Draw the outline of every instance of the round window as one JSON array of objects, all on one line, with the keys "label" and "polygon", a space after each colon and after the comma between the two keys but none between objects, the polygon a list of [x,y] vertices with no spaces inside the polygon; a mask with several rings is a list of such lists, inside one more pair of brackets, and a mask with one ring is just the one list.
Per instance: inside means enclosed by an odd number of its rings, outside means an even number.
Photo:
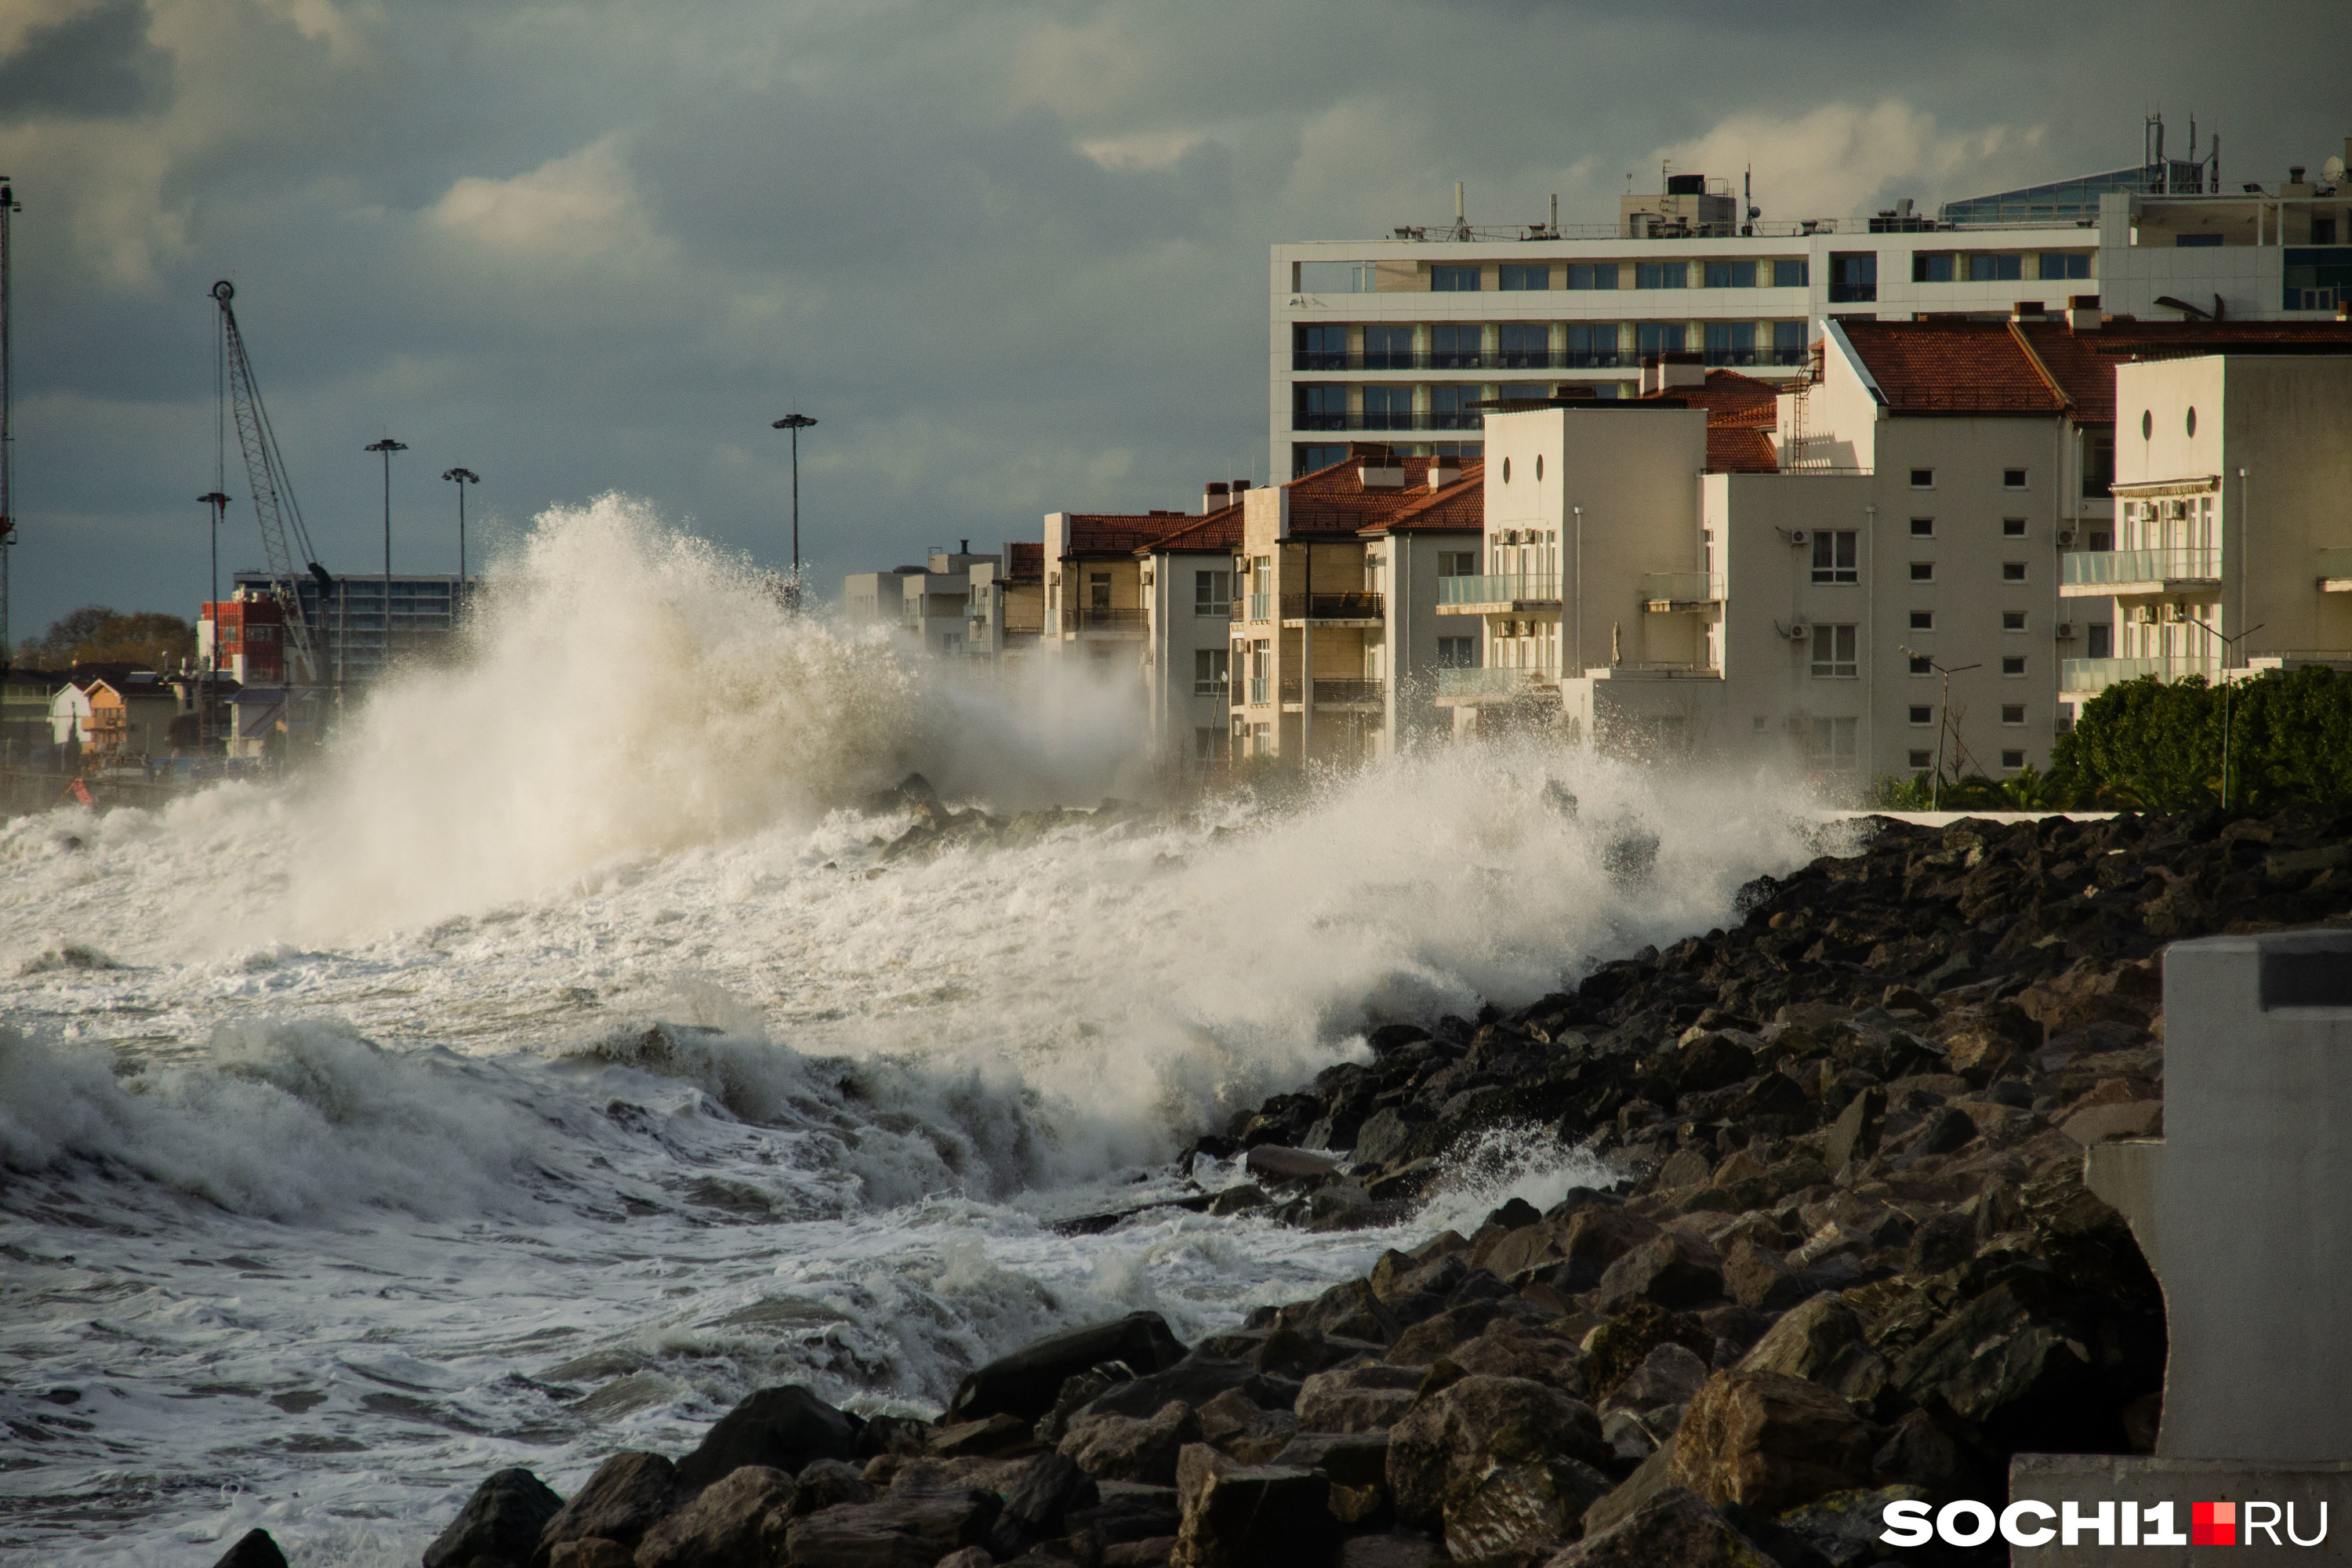
[{"label": "round window", "polygon": [[1502,478],[1504,482],[1507,484],[1510,479],[1510,460],[1507,457],[1503,459],[1502,469]]},{"label": "round window", "polygon": [[2141,425],[2143,439],[2147,440],[2152,437],[2152,411],[2144,411]]},{"label": "round window", "polygon": [[2197,414],[2196,409],[2192,406],[2188,409],[2186,416],[2186,434],[2193,438],[2197,430]]},{"label": "round window", "polygon": [[1544,469],[1544,460],[1542,456],[1538,455],[1536,463],[1535,478],[1540,482],[1543,479]]}]

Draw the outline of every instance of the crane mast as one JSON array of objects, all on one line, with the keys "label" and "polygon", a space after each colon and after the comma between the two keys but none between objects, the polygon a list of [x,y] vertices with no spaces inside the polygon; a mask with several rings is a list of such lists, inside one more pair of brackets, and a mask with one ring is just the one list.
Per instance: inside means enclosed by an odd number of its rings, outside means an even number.
[{"label": "crane mast", "polygon": [[296,679],[314,686],[322,676],[310,626],[303,613],[296,574],[305,571],[320,577],[232,307],[233,285],[221,279],[210,290],[219,309],[226,392],[260,529],[272,594],[282,609],[289,702]]}]

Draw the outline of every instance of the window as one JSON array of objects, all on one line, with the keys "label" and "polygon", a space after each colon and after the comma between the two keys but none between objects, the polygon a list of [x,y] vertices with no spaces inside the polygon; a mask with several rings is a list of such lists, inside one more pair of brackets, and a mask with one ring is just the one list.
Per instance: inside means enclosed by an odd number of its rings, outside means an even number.
[{"label": "window", "polygon": [[1773,346],[1777,363],[1796,364],[1807,346],[1807,323],[1802,321],[1779,321],[1772,323]]},{"label": "window", "polygon": [[[1249,644],[1249,701],[1253,704],[1265,704],[1268,700],[1270,644],[1268,639],[1255,639]],[[1264,733],[1265,726],[1259,726],[1260,733]]]},{"label": "window", "polygon": [[1757,286],[1757,264],[1753,260],[1713,262],[1705,263],[1705,286],[1710,288],[1752,288]]},{"label": "window", "polygon": [[1907,765],[1914,770],[1923,770],[1932,766],[1933,753],[1928,750],[1914,749],[1907,752]]},{"label": "window", "polygon": [[1915,517],[1910,520],[1910,535],[1916,538],[1933,538],[1935,531],[1933,518]]},{"label": "window", "polygon": [[1685,349],[1687,328],[1685,322],[1644,322],[1636,325],[1637,353],[1643,356],[1682,352]]},{"label": "window", "polygon": [[1908,657],[1908,672],[1915,676],[1931,676],[1934,672],[1931,659],[1927,657],[1914,654]]},{"label": "window", "polygon": [[1875,252],[1832,253],[1829,258],[1831,268],[1829,298],[1832,304],[1875,301],[1877,258]]},{"label": "window", "polygon": [[1857,675],[1856,626],[1853,625],[1816,625],[1812,629],[1811,676],[1818,678],[1853,678]]},{"label": "window", "polygon": [[1346,367],[1347,330],[1344,326],[1327,324],[1318,325],[1299,324],[1294,328],[1294,370],[1342,370]]},{"label": "window", "polygon": [[1928,726],[1934,722],[1932,707],[1928,705],[1910,705],[1907,710],[1908,723],[1914,726]]},{"label": "window", "polygon": [[2026,658],[2022,656],[2004,656],[2001,660],[2001,676],[2021,678],[2026,674]]},{"label": "window", "polygon": [[1912,489],[1933,489],[1935,482],[1935,470],[1931,468],[1911,468],[1909,472],[1909,482]]},{"label": "window", "polygon": [[1853,584],[1858,582],[1857,532],[1853,531],[1817,531],[1812,533],[1811,581],[1817,584]]},{"label": "window", "polygon": [[1437,662],[1440,668],[1469,668],[1478,667],[1478,639],[1475,637],[1443,637],[1438,638]]},{"label": "window", "polygon": [[1431,288],[1433,291],[1479,291],[1482,287],[1482,269],[1476,266],[1434,266],[1431,267]]},{"label": "window", "polygon": [[1909,565],[1909,580],[1915,583],[1931,583],[1934,579],[1934,563],[1930,562],[1912,562]]},{"label": "window", "polygon": [[2087,627],[2086,654],[2091,658],[2105,658],[2113,657],[2113,626],[2109,623],[2093,623]]},{"label": "window", "polygon": [[1544,368],[1549,363],[1551,328],[1545,323],[1502,323],[1498,330],[1499,364],[1506,368]]},{"label": "window", "polygon": [[1087,609],[1097,611],[1108,611],[1111,606],[1111,576],[1108,571],[1088,572],[1087,582],[1088,594]]},{"label": "window", "polygon": [[[1251,583],[1248,608],[1249,619],[1253,622],[1264,622],[1269,617],[1272,576],[1270,556],[1261,555],[1252,558]],[[1254,647],[1264,647],[1263,642]]]},{"label": "window", "polygon": [[1477,429],[1483,426],[1483,412],[1474,405],[1482,400],[1484,388],[1475,385],[1441,385],[1431,388],[1431,411],[1427,425],[1436,429]]},{"label": "window", "polygon": [[1912,280],[1916,283],[1942,283],[1954,281],[1957,258],[1949,253],[1914,253]]},{"label": "window", "polygon": [[1302,384],[1294,388],[1294,428],[1307,430],[1344,430],[1347,426],[1348,388],[1342,384]]},{"label": "window", "polygon": [[1857,757],[1856,742],[1858,721],[1853,718],[1816,718],[1811,721],[1807,739],[1807,759],[1810,765],[1826,771],[1845,771],[1854,767]]},{"label": "window", "polygon": [[1411,326],[1374,325],[1364,328],[1364,369],[1410,369],[1415,366],[1413,330]]},{"label": "window", "polygon": [[1618,362],[1619,327],[1613,323],[1571,324],[1568,329],[1567,365],[1573,367],[1613,367]]},{"label": "window", "polygon": [[1602,263],[1599,264],[1571,264],[1567,268],[1569,289],[1617,289],[1620,286],[1619,263]]},{"label": "window", "polygon": [[2223,242],[2222,236],[2218,233],[2206,234],[2180,234],[2176,237],[2176,247],[2220,247]]},{"label": "window", "polygon": [[1225,617],[1229,616],[1231,574],[1229,571],[1196,571],[1195,575],[1194,614],[1201,616]]},{"label": "window", "polygon": [[2336,242],[2336,220],[2333,217],[2324,217],[2314,216],[2310,221],[2310,240],[2314,247],[2333,247]]},{"label": "window", "polygon": [[1477,368],[1482,363],[1484,328],[1474,324],[1441,325],[1433,328],[1430,363],[1433,368]]},{"label": "window", "polygon": [[2002,484],[2005,489],[2022,489],[2027,487],[2028,470],[2021,468],[2005,468],[2003,472]]},{"label": "window", "polygon": [[1223,697],[1227,691],[1229,667],[1229,652],[1223,648],[1195,650],[1193,695],[1202,697]]},{"label": "window", "polygon": [[1777,259],[1772,262],[1772,285],[1777,288],[1805,287],[1809,285],[1809,259]]},{"label": "window", "polygon": [[2022,726],[2026,721],[2026,710],[2023,704],[2003,705],[2000,709],[2000,723],[2006,726]]},{"label": "window", "polygon": [[2004,538],[2025,538],[2027,531],[2026,520],[2018,518],[2009,518],[2002,521],[2002,533]]},{"label": "window", "polygon": [[1498,268],[1498,289],[1507,291],[1548,290],[1551,288],[1551,268],[1547,265],[1503,265]]},{"label": "window", "polygon": [[2022,750],[2005,750],[2000,752],[2000,766],[2007,771],[2020,771],[2026,765],[2026,755]]},{"label": "window", "polygon": [[1349,448],[1342,445],[1326,445],[1300,444],[1294,447],[1294,477],[1302,477],[1344,462],[1348,456]]},{"label": "window", "polygon": [[2010,583],[2023,583],[2026,579],[2026,563],[2022,562],[2004,562],[2001,568],[2002,581]]},{"label": "window", "polygon": [[2090,275],[2091,257],[2086,253],[2044,252],[2040,257],[2039,275],[2042,279],[2087,279]]},{"label": "window", "polygon": [[1475,551],[1446,551],[1438,553],[1438,576],[1443,577],[1478,575],[1478,553]]},{"label": "window", "polygon": [[2006,254],[1977,255],[1968,258],[1968,279],[1972,281],[2013,281],[2022,279],[2022,254]]},{"label": "window", "polygon": [[2027,621],[2026,613],[2021,611],[2004,611],[2002,615],[2002,628],[2004,632],[2024,632],[2027,628]]},{"label": "window", "polygon": [[1636,288],[1641,289],[1680,289],[1688,287],[1688,262],[1639,262],[1635,264]]},{"label": "window", "polygon": [[1412,414],[1413,389],[1409,386],[1371,385],[1363,388],[1363,411],[1362,428],[1368,430],[1409,430],[1414,427]]},{"label": "window", "polygon": [[2084,455],[2084,469],[2082,479],[2082,494],[2086,500],[2110,496],[2115,470],[2115,449],[2113,433],[2091,435],[2087,442]]},{"label": "window", "polygon": [[1746,364],[1754,363],[1755,322],[1709,322],[1705,325],[1706,348],[1710,364]]},{"label": "window", "polygon": [[1909,629],[1915,631],[1933,631],[1934,617],[1931,610],[1914,610],[1909,613]]},{"label": "window", "polygon": [[1264,756],[1272,754],[1272,727],[1270,723],[1259,722],[1250,726],[1251,743],[1253,754]]}]

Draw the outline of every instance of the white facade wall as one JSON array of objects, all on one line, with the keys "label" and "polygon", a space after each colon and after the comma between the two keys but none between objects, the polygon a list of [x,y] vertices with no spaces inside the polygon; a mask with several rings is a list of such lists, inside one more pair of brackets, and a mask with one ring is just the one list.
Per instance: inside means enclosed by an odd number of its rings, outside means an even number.
[{"label": "white facade wall", "polygon": [[[1144,671],[1150,738],[1155,763],[1172,773],[1193,777],[1221,766],[1230,754],[1230,598],[1234,552],[1230,549],[1156,553],[1148,559],[1142,588],[1149,615]],[[1197,579],[1202,573],[1223,582],[1227,595],[1213,602],[1213,613],[1202,613]],[[1212,655],[1206,673],[1200,668],[1202,654]]]}]

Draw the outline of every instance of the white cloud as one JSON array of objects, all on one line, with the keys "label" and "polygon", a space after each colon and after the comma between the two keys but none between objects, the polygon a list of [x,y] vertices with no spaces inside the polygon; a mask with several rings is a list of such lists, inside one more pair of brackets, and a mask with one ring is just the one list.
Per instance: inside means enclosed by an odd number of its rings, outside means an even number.
[{"label": "white cloud", "polygon": [[1909,194],[1924,202],[1956,177],[1970,187],[1953,195],[1999,188],[2040,151],[2043,128],[1995,125],[1968,133],[1942,133],[1933,115],[1890,98],[1868,107],[1848,102],[1830,103],[1797,117],[1736,115],[1695,139],[1655,151],[1635,181],[1638,189],[1652,190],[1660,159],[1671,159],[1676,171],[1738,180],[1752,164],[1757,201],[1768,219],[1845,216],[1870,211],[1885,200]]},{"label": "white cloud", "polygon": [[621,134],[616,132],[527,173],[503,180],[478,176],[460,177],[426,215],[436,227],[506,257],[531,259],[581,258],[640,246],[651,237],[642,195],[620,153]]},{"label": "white cloud", "polygon": [[1164,169],[1174,165],[1187,153],[1208,139],[1203,132],[1172,129],[1112,137],[1083,139],[1076,143],[1079,152],[1100,167],[1109,171]]}]

